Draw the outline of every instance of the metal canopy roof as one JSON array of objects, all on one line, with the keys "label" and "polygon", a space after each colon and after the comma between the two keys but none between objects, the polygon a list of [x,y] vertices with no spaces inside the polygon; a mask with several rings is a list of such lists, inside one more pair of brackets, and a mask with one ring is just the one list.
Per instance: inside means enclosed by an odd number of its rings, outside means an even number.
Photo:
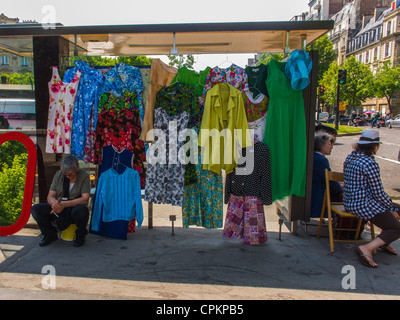
[{"label": "metal canopy roof", "polygon": [[[288,44],[291,50],[301,48],[303,40],[309,43],[314,41],[333,28],[333,21],[290,21],[288,22],[256,22],[222,23],[172,24],[115,25],[105,26],[65,26],[57,24],[54,29],[46,28],[39,24],[0,25],[0,48],[6,48],[15,53],[19,52],[23,57],[27,55],[26,41],[21,41],[21,38],[29,38],[33,36],[62,36],[71,42],[70,51],[75,50],[75,39],[79,55],[129,56],[136,55],[169,55],[175,44],[179,54],[206,54],[229,53],[282,52]],[[19,47],[21,43],[25,43],[23,47]]]}]

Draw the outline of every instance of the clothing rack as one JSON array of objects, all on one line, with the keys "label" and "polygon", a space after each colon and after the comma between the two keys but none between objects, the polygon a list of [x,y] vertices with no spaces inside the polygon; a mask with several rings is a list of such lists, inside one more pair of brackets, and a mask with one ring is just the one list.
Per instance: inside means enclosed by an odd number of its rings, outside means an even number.
[{"label": "clothing rack", "polygon": [[[172,39],[175,32],[175,47],[179,50],[179,54],[215,54],[269,52],[285,52],[285,48],[296,49],[304,48],[306,42],[311,43],[329,31],[333,28],[333,21],[279,21],[273,22],[208,23],[180,24],[162,24],[101,26],[65,26],[59,25],[54,29],[43,29],[41,25],[17,26],[11,25],[0,29],[0,36],[17,38],[24,37],[31,37],[33,41],[32,52],[34,60],[35,92],[36,108],[38,152],[39,194],[41,201],[45,201],[52,178],[59,165],[50,156],[43,157],[42,152],[45,143],[44,134],[47,125],[48,99],[48,82],[51,66],[58,65],[63,57],[70,55],[93,55],[92,48],[93,41],[96,41],[96,54],[106,56],[139,55],[168,55],[173,46]],[[304,91],[307,121],[307,141],[309,146],[313,146],[314,114],[314,108],[316,100],[316,78],[314,69],[311,79],[311,86]],[[293,199],[291,209],[284,214],[291,223],[300,220],[307,220],[307,203],[311,199]],[[311,180],[312,157],[308,157],[307,168],[307,181]],[[98,41],[95,35],[107,35],[107,42]],[[27,49],[15,47],[15,52],[22,52]],[[317,61],[317,57],[313,55],[313,60]],[[115,43],[120,45],[109,45]],[[121,42],[123,36],[125,40]]]}]

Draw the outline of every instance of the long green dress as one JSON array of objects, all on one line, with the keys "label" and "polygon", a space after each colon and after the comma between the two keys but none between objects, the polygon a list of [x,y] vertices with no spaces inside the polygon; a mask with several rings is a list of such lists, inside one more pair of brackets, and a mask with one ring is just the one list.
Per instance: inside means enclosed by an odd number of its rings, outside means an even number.
[{"label": "long green dress", "polygon": [[285,73],[285,63],[272,60],[268,64],[268,76],[266,82],[270,99],[266,123],[266,128],[264,142],[269,148],[271,160],[271,181],[273,197],[273,201],[280,200],[292,195],[303,197],[305,196],[306,173],[306,152],[307,148],[306,135],[306,126],[303,95],[303,91],[297,91],[292,89],[290,82]]}]

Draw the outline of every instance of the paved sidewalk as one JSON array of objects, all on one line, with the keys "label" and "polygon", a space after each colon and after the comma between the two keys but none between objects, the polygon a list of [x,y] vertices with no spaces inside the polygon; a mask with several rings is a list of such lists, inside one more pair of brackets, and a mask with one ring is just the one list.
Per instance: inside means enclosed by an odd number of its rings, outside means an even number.
[{"label": "paved sidewalk", "polygon": [[[265,246],[247,246],[242,241],[222,238],[222,230],[207,230],[199,228],[182,229],[181,209],[163,205],[154,205],[154,229],[148,229],[146,213],[143,227],[123,241],[88,235],[86,243],[82,248],[75,248],[70,241],[59,240],[44,248],[39,248],[38,229],[25,228],[15,235],[8,237],[0,237],[0,299],[151,299],[172,300],[176,299],[193,300],[203,299],[230,300],[259,299],[264,300],[317,299],[400,299],[400,257],[379,253],[374,259],[380,266],[376,269],[369,269],[359,263],[353,252],[354,244],[335,244],[336,253],[329,252],[329,242],[327,238],[315,239],[316,227],[300,225],[298,235],[292,235],[284,225],[282,240],[278,240],[279,225],[274,206],[265,207],[269,240]],[[346,265],[355,266],[355,290],[344,290],[341,282],[346,275],[342,270]],[[42,272],[42,268],[49,265],[55,267],[55,290],[44,289],[43,285],[52,284],[46,272]],[[171,236],[171,223],[168,216],[172,214],[176,214],[175,236]],[[393,246],[400,251],[400,243],[396,242]],[[144,201],[145,214],[148,206]]]}]

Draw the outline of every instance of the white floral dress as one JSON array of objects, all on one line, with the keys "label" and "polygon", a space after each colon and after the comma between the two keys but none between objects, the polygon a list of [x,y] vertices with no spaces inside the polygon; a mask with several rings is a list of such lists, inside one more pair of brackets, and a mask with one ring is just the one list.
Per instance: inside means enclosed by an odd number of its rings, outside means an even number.
[{"label": "white floral dress", "polygon": [[53,72],[51,81],[49,83],[49,94],[50,100],[49,107],[47,131],[46,144],[46,153],[60,153],[71,154],[71,132],[73,117],[73,110],[78,86],[81,74],[81,72],[77,71],[73,79],[70,83],[64,83],[60,78],[57,67],[53,67]]}]

